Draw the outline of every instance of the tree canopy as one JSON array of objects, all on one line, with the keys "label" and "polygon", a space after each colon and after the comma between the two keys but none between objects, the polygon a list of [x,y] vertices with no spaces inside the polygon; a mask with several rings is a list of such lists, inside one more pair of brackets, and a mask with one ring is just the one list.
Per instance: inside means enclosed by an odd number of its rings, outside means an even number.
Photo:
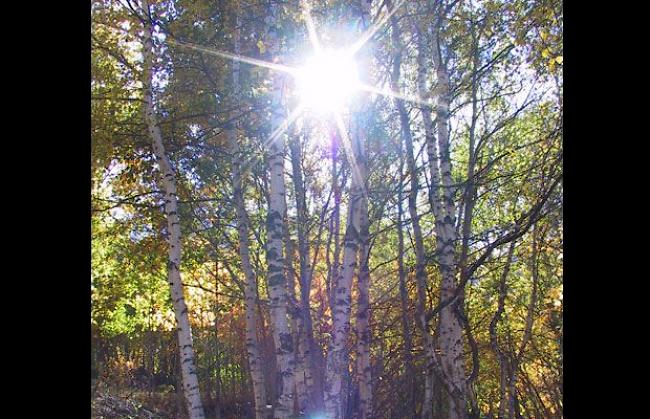
[{"label": "tree canopy", "polygon": [[138,417],[187,417],[468,418],[562,417],[563,284],[562,149],[563,93],[563,3],[555,0],[353,0],[223,0],[92,0],[91,33],[92,305],[93,415],[105,418],[106,398],[134,394],[142,406]]}]

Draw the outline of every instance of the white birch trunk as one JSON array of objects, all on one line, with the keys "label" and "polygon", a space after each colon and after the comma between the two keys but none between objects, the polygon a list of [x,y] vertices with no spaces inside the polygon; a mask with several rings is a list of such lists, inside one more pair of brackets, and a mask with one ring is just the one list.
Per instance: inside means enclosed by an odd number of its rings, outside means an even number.
[{"label": "white birch trunk", "polygon": [[[370,282],[369,259],[369,224],[368,203],[367,164],[366,138],[370,103],[370,95],[362,94],[357,103],[358,108],[353,108],[357,118],[356,130],[353,134],[357,140],[355,145],[359,151],[355,151],[361,189],[361,196],[359,214],[359,260],[360,264],[358,278],[358,308],[356,328],[358,336],[357,359],[357,367],[359,391],[359,419],[373,418],[372,393],[372,378],[370,360],[370,348],[371,340],[370,323],[370,297],[369,290]],[[358,52],[359,68],[359,78],[362,83],[372,84],[370,70],[372,54],[372,42],[371,40]],[[364,33],[369,29],[371,22],[371,8],[372,0],[359,0],[359,32]]]},{"label": "white birch trunk", "polygon": [[[448,73],[441,49],[442,40],[439,35],[447,5],[443,2],[437,5],[437,14],[432,33],[432,55],[437,78],[437,85],[435,91],[436,102],[437,144],[434,140],[433,127],[428,108],[423,109],[423,114],[432,183],[431,196],[430,200],[436,221],[435,227],[436,237],[436,253],[442,279],[441,284],[439,301],[444,302],[450,299],[456,292],[456,270],[455,255],[456,233],[454,224],[455,208],[452,191],[451,164],[449,152],[449,118],[450,90]],[[448,419],[460,419],[466,416],[466,406],[467,394],[463,352],[462,327],[458,314],[457,301],[440,309],[437,331],[440,355],[436,367],[442,382],[446,387],[449,401],[448,412]],[[423,57],[419,54],[419,66],[418,83],[420,92],[425,90]],[[426,44],[419,33],[419,48],[421,53]]]},{"label": "white birch trunk", "polygon": [[330,303],[330,309],[333,313],[334,290],[336,289],[336,283],[340,274],[340,216],[341,190],[337,167],[338,160],[339,138],[335,130],[333,130],[332,139],[332,186],[334,197],[334,206],[332,215],[331,228],[332,239],[334,243],[333,260],[330,275],[331,278],[328,291],[328,300]]},{"label": "white birch trunk", "polygon": [[[418,325],[422,333],[424,342],[425,376],[425,388],[421,418],[426,419],[432,418],[433,396],[433,366],[434,348],[433,341],[426,318],[426,291],[428,279],[426,272],[426,258],[422,233],[417,212],[417,199],[419,188],[419,183],[417,179],[417,167],[414,155],[412,134],[410,128],[408,113],[403,100],[397,100],[396,104],[400,120],[402,138],[406,147],[406,160],[409,173],[410,185],[410,190],[408,198],[408,206],[415,243],[416,267],[415,275],[416,279],[418,300],[417,301],[417,311]],[[399,82],[401,71],[401,54],[402,48],[401,37],[396,17],[391,17],[392,37],[395,53],[391,78],[392,90],[399,92]],[[420,77],[424,68],[418,68]]]},{"label": "white birch trunk", "polygon": [[288,310],[290,318],[290,326],[293,338],[294,356],[294,385],[298,411],[305,411],[308,402],[307,397],[305,373],[305,362],[302,351],[304,348],[304,330],[303,319],[300,306],[296,298],[296,282],[297,274],[294,265],[294,259],[295,251],[294,247],[287,224],[285,224],[285,248],[288,285],[287,294]]},{"label": "white birch trunk", "polygon": [[350,200],[348,207],[347,227],[344,240],[343,261],[339,277],[336,281],[336,285],[332,293],[331,307],[333,322],[332,334],[327,357],[326,375],[325,402],[326,418],[331,419],[339,419],[343,418],[342,405],[342,383],[344,373],[348,370],[347,357],[345,353],[350,327],[351,291],[352,277],[357,265],[357,256],[359,247],[358,240],[360,219],[359,215],[360,197],[360,189],[353,177]]},{"label": "white birch trunk", "polygon": [[[452,192],[451,165],[449,153],[449,84],[447,70],[444,64],[440,61],[439,48],[434,48],[434,56],[439,56],[438,60],[434,59],[438,78],[436,111],[438,123],[438,147],[440,151],[440,168],[444,205],[444,212],[439,213],[442,217],[436,217],[436,224],[438,235],[437,241],[441,243],[438,255],[442,277],[440,296],[440,302],[446,301],[454,295],[456,290],[456,274],[455,255],[456,233],[454,225],[455,209]],[[465,417],[466,407],[466,383],[463,353],[462,326],[458,317],[456,306],[457,302],[449,304],[440,311],[440,318],[438,329],[443,372],[451,393],[449,415],[450,419],[460,419]]]},{"label": "white birch trunk", "polygon": [[[347,363],[348,355],[345,348],[350,330],[351,296],[352,280],[357,266],[358,256],[362,246],[361,237],[361,219],[367,220],[367,200],[364,196],[366,175],[365,150],[365,138],[366,132],[364,125],[366,110],[364,106],[368,106],[367,95],[361,95],[353,106],[352,113],[352,149],[353,155],[350,162],[352,174],[346,231],[344,241],[343,264],[332,295],[331,307],[333,319],[333,331],[327,358],[325,400],[325,411],[328,419],[340,419],[344,415],[342,403],[343,398],[342,391],[343,376],[350,369]],[[360,381],[360,396],[364,399],[360,403],[362,417],[371,417],[371,400],[372,394],[369,364],[367,370],[365,364],[370,362],[364,359],[362,368],[364,371]],[[363,32],[369,27],[371,0],[360,0],[358,6],[359,14],[359,33]],[[369,60],[368,44],[359,53],[359,77],[362,82],[367,81]],[[367,334],[368,338],[362,345],[366,346],[369,342],[368,324],[361,323],[365,329],[359,332]],[[369,281],[364,279],[360,286],[367,288]],[[369,352],[369,348],[362,348],[361,352]],[[367,290],[362,291],[367,295]]]},{"label": "white birch trunk", "polygon": [[[274,411],[274,418],[285,419],[291,415],[293,408],[294,372],[294,350],[293,339],[288,322],[285,265],[282,245],[285,220],[286,206],[284,171],[285,133],[276,138],[269,144],[267,162],[270,174],[269,185],[269,205],[267,219],[267,243],[266,256],[268,268],[267,277],[267,284],[270,303],[270,311],[277,363],[281,377],[281,387]],[[277,72],[271,72],[272,91],[270,96],[271,130],[275,133],[285,122],[285,104],[283,100],[284,74]],[[266,21],[269,34],[267,40],[268,48],[272,61],[278,61],[280,54],[280,41],[275,27],[278,23],[276,17],[277,9],[273,8],[268,13]]]},{"label": "white birch trunk", "polygon": [[[164,148],[161,131],[158,125],[155,113],[152,83],[153,75],[153,44],[152,40],[153,30],[150,24],[144,28],[143,63],[143,80],[146,124],[152,141],[153,151],[161,172],[169,239],[168,268],[168,277],[171,293],[174,312],[178,330],[177,334],[179,346],[183,394],[187,405],[187,409],[190,419],[203,419],[205,416],[200,394],[192,341],[192,333],[187,306],[185,302],[180,272],[181,254],[181,235],[175,174]],[[143,7],[146,14],[149,15],[149,6],[147,0],[143,0]]]},{"label": "white birch trunk", "polygon": [[310,306],[310,295],[312,279],[311,267],[309,254],[310,244],[306,231],[308,218],[306,199],[306,193],[301,169],[302,157],[302,152],[297,136],[293,136],[289,144],[291,151],[292,173],[296,199],[298,248],[300,267],[300,298],[301,334],[299,338],[300,346],[295,353],[300,355],[304,372],[305,395],[307,403],[302,406],[307,410],[314,406],[314,371],[317,367],[316,354],[317,349],[314,340]]}]

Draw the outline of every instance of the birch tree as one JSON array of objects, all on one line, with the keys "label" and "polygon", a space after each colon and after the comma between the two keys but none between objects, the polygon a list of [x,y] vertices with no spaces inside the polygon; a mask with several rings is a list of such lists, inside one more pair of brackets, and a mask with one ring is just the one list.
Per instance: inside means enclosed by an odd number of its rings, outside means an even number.
[{"label": "birch tree", "polygon": [[303,342],[301,354],[304,362],[308,399],[312,402],[320,396],[315,393],[314,381],[316,377],[317,361],[316,353],[319,349],[315,347],[310,302],[310,294],[312,287],[312,267],[310,261],[310,244],[307,232],[308,212],[306,198],[306,193],[301,166],[303,160],[301,146],[298,140],[298,135],[293,135],[289,145],[291,153],[292,175],[296,202],[298,246],[300,279],[300,315],[302,319],[302,334],[299,339]]},{"label": "birch tree", "polygon": [[[364,106],[360,98],[352,110],[352,126],[350,166],[352,174],[348,206],[347,224],[344,241],[343,260],[340,275],[336,282],[331,306],[333,319],[333,331],[327,359],[327,381],[325,395],[325,407],[328,418],[338,419],[343,417],[341,397],[343,372],[348,368],[344,351],[350,329],[351,297],[352,280],[358,264],[359,253],[363,245],[361,238],[362,227],[367,232],[367,202],[365,184],[366,175],[365,144]],[[369,365],[364,354],[361,366],[362,370],[361,386],[360,415],[366,415],[372,411],[371,402],[372,396]],[[354,5],[357,11],[358,32],[363,33],[370,25],[370,11],[371,1],[362,0]],[[367,50],[359,51],[360,80],[367,80],[369,57]],[[365,290],[368,285],[365,275],[360,285]],[[363,330],[365,340],[364,345],[368,344],[369,334]],[[367,326],[362,322],[363,328]],[[363,219],[364,225],[360,225]]]},{"label": "birch tree", "polygon": [[[417,200],[419,188],[418,172],[413,149],[413,140],[408,113],[404,101],[397,98],[396,103],[401,129],[401,137],[405,146],[406,159],[410,182],[410,190],[408,196],[408,207],[415,244],[416,266],[415,271],[418,299],[417,307],[418,324],[421,330],[424,342],[424,357],[426,361],[424,398],[421,417],[428,419],[432,417],[433,398],[433,375],[431,370],[434,353],[433,340],[426,319],[426,290],[428,281],[426,271],[426,265],[425,252],[422,231],[417,210]],[[402,52],[402,46],[400,29],[397,23],[397,19],[394,15],[391,19],[391,35],[395,53],[393,59],[393,67],[391,77],[391,86],[394,92],[400,92],[400,83]]]},{"label": "birch tree", "polygon": [[[413,349],[413,344],[408,313],[409,311],[409,302],[407,284],[407,274],[404,262],[405,253],[403,217],[403,171],[404,161],[402,144],[400,141],[400,164],[399,175],[400,183],[397,195],[397,225],[398,247],[398,266],[399,286],[401,306],[401,319],[404,344],[405,380],[407,383],[407,398],[408,402],[405,408],[411,418],[416,418],[415,393],[415,372],[412,353]],[[429,381],[429,374],[424,378]],[[425,397],[424,406],[428,405]]]},{"label": "birch tree", "polygon": [[[189,416],[192,419],[204,419],[205,415],[200,394],[193,347],[192,330],[189,319],[188,310],[183,293],[183,287],[180,273],[181,255],[181,234],[175,173],[171,163],[166,153],[160,128],[157,122],[154,100],[153,77],[154,60],[153,31],[152,23],[147,23],[144,28],[143,55],[143,98],[145,106],[145,121],[148,127],[148,132],[151,138],[153,151],[161,172],[165,205],[164,209],[167,222],[167,228],[169,237],[168,276],[177,327],[183,390]],[[147,0],[144,0],[142,10],[146,19],[150,19],[151,11]]]},{"label": "birch tree", "polygon": [[[276,351],[276,358],[281,378],[281,386],[277,403],[274,410],[274,417],[278,419],[288,418],[292,414],[293,406],[294,374],[294,350],[293,339],[288,323],[287,300],[287,280],[285,274],[285,261],[283,247],[283,239],[285,226],[286,198],[284,173],[285,137],[284,131],[285,103],[284,97],[285,79],[282,73],[273,72],[271,76],[270,108],[272,133],[283,132],[279,135],[272,135],[268,145],[267,162],[269,170],[269,200],[267,220],[267,241],[266,256],[268,268],[267,279],[273,335]],[[267,37],[268,50],[271,61],[278,62],[281,57],[281,40],[279,30],[279,12],[275,7],[271,7],[265,20],[268,32]]]},{"label": "birch tree", "polygon": [[[368,167],[367,154],[367,134],[369,126],[371,107],[368,95],[361,95],[357,103],[358,108],[353,106],[352,111],[357,131],[352,133],[356,140],[352,146],[357,148],[354,153],[354,163],[358,169],[358,181],[361,188],[360,192],[359,225],[358,234],[359,250],[358,297],[358,309],[356,326],[358,339],[357,362],[357,372],[359,376],[359,418],[364,419],[373,417],[372,394],[373,396],[370,356],[371,335],[370,330],[370,277],[369,260],[370,256],[369,213],[369,194],[367,178]],[[362,47],[358,54],[359,68],[359,79],[361,83],[371,83],[372,40]],[[358,14],[358,32],[364,35],[371,25],[371,12],[372,0],[362,0],[354,6]]]},{"label": "birch tree", "polygon": [[[202,388],[204,412],[249,417],[405,418],[562,417],[562,12],[558,0],[463,2],[368,2],[226,2],[160,0],[153,19],[131,0],[97,0],[92,6],[92,294],[93,390],[101,398],[131,394],[145,409],[178,418]],[[324,53],[349,48],[373,31],[354,56],[361,81],[338,111],[341,120],[313,111],[292,77],[311,70],[309,58],[320,54],[311,42],[315,31]],[[314,71],[316,82],[331,87],[324,71]],[[318,70],[346,63],[326,58]],[[179,388],[155,385],[160,379]]]}]

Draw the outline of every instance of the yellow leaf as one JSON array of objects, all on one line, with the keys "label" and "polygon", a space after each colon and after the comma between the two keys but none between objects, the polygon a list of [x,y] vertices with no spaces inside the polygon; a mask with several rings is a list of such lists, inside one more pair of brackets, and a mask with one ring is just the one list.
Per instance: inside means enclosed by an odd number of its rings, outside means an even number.
[{"label": "yellow leaf", "polygon": [[263,53],[267,50],[266,49],[262,41],[263,40],[258,40],[257,45],[258,48],[260,52],[260,54],[265,54]]},{"label": "yellow leaf", "polygon": [[543,58],[548,58],[550,54],[549,50],[548,49],[544,49],[541,54]]},{"label": "yellow leaf", "polygon": [[545,41],[547,40],[549,35],[546,31],[542,30],[540,33],[540,36],[543,41]]},{"label": "yellow leaf", "polygon": [[563,56],[557,56],[556,58],[555,56],[555,61],[559,64],[563,64]]}]

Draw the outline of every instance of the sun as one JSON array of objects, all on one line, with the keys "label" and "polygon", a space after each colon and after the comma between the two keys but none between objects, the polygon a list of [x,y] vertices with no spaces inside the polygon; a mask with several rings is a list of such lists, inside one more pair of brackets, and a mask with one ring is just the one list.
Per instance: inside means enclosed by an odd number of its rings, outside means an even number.
[{"label": "sun", "polygon": [[344,50],[324,50],[316,53],[307,60],[304,66],[300,67],[296,73],[296,79],[297,91],[305,108],[321,113],[338,112],[342,111],[358,89],[359,85],[357,67],[352,54]]}]

